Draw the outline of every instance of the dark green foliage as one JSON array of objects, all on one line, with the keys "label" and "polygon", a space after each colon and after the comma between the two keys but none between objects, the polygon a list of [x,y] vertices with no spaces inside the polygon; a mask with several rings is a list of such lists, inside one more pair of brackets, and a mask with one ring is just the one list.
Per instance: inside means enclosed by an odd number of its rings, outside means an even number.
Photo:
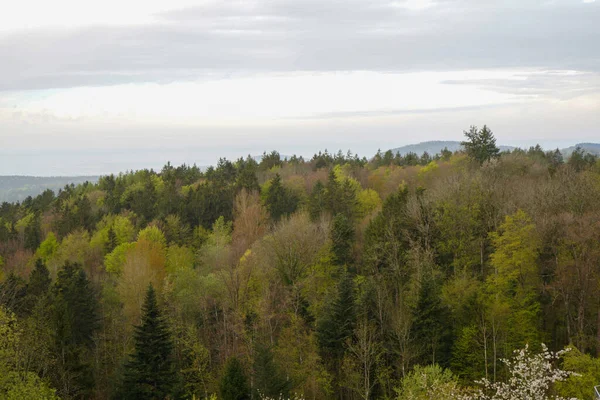
[{"label": "dark green foliage", "polygon": [[404,261],[406,256],[405,252],[409,248],[409,244],[406,238],[409,227],[406,215],[406,205],[408,197],[408,191],[405,187],[401,187],[397,192],[389,196],[384,203],[381,212],[370,222],[365,233],[365,245],[364,250],[365,264],[369,267],[376,271],[392,273],[396,278],[405,280],[407,271],[399,269],[404,265]]},{"label": "dark green foliage", "polygon": [[318,220],[325,208],[325,187],[319,179],[314,186],[309,199],[309,203],[308,207],[311,220],[316,221]]},{"label": "dark green foliage", "polygon": [[260,170],[264,171],[272,169],[274,167],[280,167],[282,164],[282,160],[280,155],[278,151],[273,150],[272,152],[268,153],[264,152],[259,166]]},{"label": "dark green foliage", "polygon": [[25,247],[26,248],[34,252],[39,246],[42,240],[41,221],[39,213],[35,213],[34,217],[30,223],[26,226],[24,231]]},{"label": "dark green foliage", "polygon": [[287,398],[291,383],[279,369],[273,359],[273,354],[271,348],[264,344],[260,343],[255,346],[253,369],[253,383],[254,389],[263,395],[273,398],[277,398],[281,395]]},{"label": "dark green foliage", "polygon": [[108,237],[104,250],[105,254],[112,252],[117,245],[118,244],[116,235],[112,226],[111,226],[108,231]]},{"label": "dark green foliage", "polygon": [[297,209],[299,201],[298,197],[289,189],[283,186],[280,175],[276,174],[272,180],[265,199],[265,205],[271,216],[274,221],[279,221],[283,216],[288,216]]},{"label": "dark green foliage", "polygon": [[352,336],[356,320],[354,284],[353,280],[347,273],[340,280],[335,295],[328,304],[322,316],[318,321],[317,326],[317,336],[320,350],[324,359],[337,361],[341,360],[345,351],[345,341]]},{"label": "dark green foliage", "polygon": [[355,189],[352,185],[350,180],[346,179],[340,183],[332,169],[329,174],[325,194],[325,209],[333,216],[340,214],[346,215],[345,216],[350,219],[354,219],[355,215],[357,203]]},{"label": "dark green foliage", "polygon": [[412,322],[411,334],[417,345],[415,346],[419,351],[416,357],[415,363],[420,365],[439,364],[443,366],[448,366],[451,349],[451,317],[449,309],[442,302],[440,289],[431,277],[424,277],[420,288],[418,301],[412,310],[413,319]]},{"label": "dark green foliage", "polygon": [[13,273],[11,273],[4,282],[0,282],[0,304],[9,310],[18,315],[22,314],[26,302],[27,288],[24,280]]},{"label": "dark green foliage", "polygon": [[220,392],[222,400],[245,400],[250,399],[250,390],[244,370],[239,360],[235,357],[231,357],[226,363],[225,370],[220,382]]},{"label": "dark green foliage", "polygon": [[41,301],[45,301],[49,291],[51,283],[51,278],[47,268],[41,259],[37,259],[34,268],[30,274],[25,301],[26,312],[31,313],[37,304]]},{"label": "dark green foliage", "polygon": [[129,361],[125,367],[123,389],[123,399],[150,399],[161,400],[173,396],[177,383],[177,378],[174,367],[173,358],[173,345],[167,323],[162,315],[157,303],[156,294],[151,284],[147,291],[144,303],[142,307],[142,320],[140,325],[135,327],[134,339],[135,343],[135,350]]},{"label": "dark green foliage", "polygon": [[94,335],[99,327],[98,305],[95,293],[88,280],[84,271],[76,264],[66,263],[58,273],[57,280],[52,290],[52,307],[53,311],[52,321],[54,336],[54,348],[57,364],[52,376],[53,383],[63,397],[82,398],[88,398],[94,386],[90,350],[93,346]]},{"label": "dark green foliage", "polygon": [[331,232],[332,250],[335,260],[338,265],[349,265],[353,263],[353,248],[355,232],[354,231],[354,227],[351,220],[343,214],[338,214],[333,219],[331,227]]},{"label": "dark green foliage", "polygon": [[500,152],[498,147],[496,145],[496,140],[490,129],[485,124],[482,129],[478,130],[476,126],[471,126],[470,131],[464,131],[464,134],[467,140],[462,142],[461,143],[467,153],[467,155],[480,164],[493,158],[497,158]]}]

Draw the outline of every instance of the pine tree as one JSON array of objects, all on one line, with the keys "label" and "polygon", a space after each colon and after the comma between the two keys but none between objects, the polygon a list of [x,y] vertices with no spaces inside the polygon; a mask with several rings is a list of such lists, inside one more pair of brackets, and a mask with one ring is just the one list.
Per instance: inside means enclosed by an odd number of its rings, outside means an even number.
[{"label": "pine tree", "polygon": [[172,356],[173,345],[167,324],[161,313],[157,303],[156,295],[152,285],[149,285],[142,309],[142,320],[140,325],[135,327],[134,339],[135,343],[135,350],[132,357],[125,367],[123,395],[123,399],[164,399],[173,395],[176,389],[177,379]]},{"label": "pine tree", "polygon": [[233,357],[227,361],[225,371],[220,383],[220,391],[222,400],[245,400],[250,399],[250,391],[244,371],[240,362],[237,358]]}]

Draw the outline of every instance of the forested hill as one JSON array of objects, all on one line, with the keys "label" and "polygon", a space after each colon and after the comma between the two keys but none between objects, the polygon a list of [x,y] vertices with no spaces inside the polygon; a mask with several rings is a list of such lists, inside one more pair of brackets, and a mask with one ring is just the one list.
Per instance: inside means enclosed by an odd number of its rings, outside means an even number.
[{"label": "forested hill", "polygon": [[[288,398],[325,399],[457,399],[484,399],[472,390],[481,377],[501,384],[512,372],[501,360],[529,345],[514,365],[527,375],[516,389],[559,394],[565,397],[589,398],[593,385],[600,383],[600,286],[600,160],[578,151],[566,162],[559,152],[534,148],[501,154],[488,129],[470,132],[472,143],[461,152],[422,157],[379,154],[369,160],[351,155],[320,153],[308,160],[293,156],[284,162],[275,152],[265,155],[258,164],[254,159],[224,160],[205,171],[187,165],[108,176],[15,203],[1,203],[0,217],[0,398],[79,399],[139,398],[208,399]],[[559,365],[546,362],[543,343],[552,351],[571,348]],[[559,367],[580,373],[555,385],[550,377]]]},{"label": "forested hill", "polygon": [[47,190],[51,190],[55,192],[67,185],[73,184],[75,185],[83,183],[87,181],[93,182],[97,182],[98,176],[50,177],[16,176],[0,176],[0,202],[19,202],[30,196],[36,196]]},{"label": "forested hill", "polygon": [[[420,156],[426,152],[431,155],[441,153],[442,149],[446,149],[453,152],[462,150],[461,141],[428,141],[415,144],[408,145],[392,149],[390,150],[394,154],[399,153],[404,156],[410,153],[414,153]],[[600,143],[581,143],[560,150],[563,157],[567,158],[578,148],[582,149],[583,151],[597,156],[600,155]],[[517,147],[505,145],[498,146],[501,151],[512,151]]]}]

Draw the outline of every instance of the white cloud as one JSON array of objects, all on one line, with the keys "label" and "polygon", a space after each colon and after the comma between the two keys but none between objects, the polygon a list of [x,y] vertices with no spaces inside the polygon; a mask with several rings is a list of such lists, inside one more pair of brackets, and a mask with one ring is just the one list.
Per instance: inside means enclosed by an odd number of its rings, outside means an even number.
[{"label": "white cloud", "polygon": [[[284,118],[311,118],[326,114],[394,112],[417,111],[503,104],[519,101],[519,97],[506,93],[500,93],[478,87],[477,80],[501,79],[510,81],[523,79],[521,71],[466,71],[441,73],[431,72],[408,73],[404,74],[358,71],[352,72],[270,74],[197,82],[182,82],[167,84],[133,84],[102,87],[86,87],[49,91],[40,91],[34,96],[31,91],[21,98],[14,94],[3,103],[14,103],[20,112],[31,114],[44,114],[59,118],[116,119],[131,121],[139,120],[169,123],[200,125],[214,124],[227,125],[242,125],[250,123],[261,123]],[[441,82],[448,80],[459,81],[470,79],[469,83],[462,85],[449,85]]]}]

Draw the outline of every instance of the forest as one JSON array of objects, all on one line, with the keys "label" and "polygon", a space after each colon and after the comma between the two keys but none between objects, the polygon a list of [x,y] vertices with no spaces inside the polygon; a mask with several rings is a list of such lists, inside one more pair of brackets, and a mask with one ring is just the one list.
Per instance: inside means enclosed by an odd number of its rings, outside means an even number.
[{"label": "forest", "polygon": [[464,150],[427,154],[380,152],[369,159],[352,154],[320,152],[309,159],[266,152],[258,163],[251,156],[233,161],[223,159],[203,172],[196,166],[166,164],[160,171],[142,170],[100,177],[97,183],[80,183],[0,206],[0,399],[398,399],[448,399],[591,398],[600,380],[600,159],[578,148],[569,157],[537,147],[501,152],[489,127],[465,130]]}]

